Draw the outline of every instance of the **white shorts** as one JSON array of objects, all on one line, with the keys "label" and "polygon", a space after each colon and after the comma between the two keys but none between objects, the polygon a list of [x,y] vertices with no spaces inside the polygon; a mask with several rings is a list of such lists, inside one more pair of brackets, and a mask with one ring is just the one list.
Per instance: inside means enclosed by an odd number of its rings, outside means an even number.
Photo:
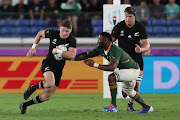
[{"label": "white shorts", "polygon": [[123,91],[127,92],[130,91],[134,90],[134,88],[136,84],[136,80],[138,77],[140,73],[140,69],[122,69],[118,70],[120,69],[116,69],[112,72],[114,73],[116,77],[116,81],[118,82],[122,82],[122,87]]},{"label": "white shorts", "polygon": [[120,71],[117,67],[113,72],[116,76],[116,81],[119,82],[132,82],[132,81],[137,79],[140,73],[140,69],[120,69]]}]

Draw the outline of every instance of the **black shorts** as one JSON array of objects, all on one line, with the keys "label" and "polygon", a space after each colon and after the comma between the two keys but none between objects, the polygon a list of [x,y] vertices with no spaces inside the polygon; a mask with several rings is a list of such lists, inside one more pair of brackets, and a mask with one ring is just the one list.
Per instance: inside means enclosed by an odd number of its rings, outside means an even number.
[{"label": "black shorts", "polygon": [[59,66],[50,64],[47,64],[49,63],[45,61],[47,60],[43,60],[42,65],[42,72],[43,74],[48,71],[50,71],[54,73],[55,80],[55,84],[58,88],[61,79],[62,73],[62,71],[64,67],[64,64],[63,66]]},{"label": "black shorts", "polygon": [[136,56],[131,58],[133,59],[133,60],[138,63],[141,71],[143,71],[143,63],[144,65],[142,56]]}]

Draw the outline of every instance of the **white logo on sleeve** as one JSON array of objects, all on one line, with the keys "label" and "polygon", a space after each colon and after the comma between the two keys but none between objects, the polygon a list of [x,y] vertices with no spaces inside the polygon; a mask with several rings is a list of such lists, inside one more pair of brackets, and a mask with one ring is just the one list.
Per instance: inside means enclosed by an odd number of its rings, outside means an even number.
[{"label": "white logo on sleeve", "polygon": [[45,72],[46,71],[50,70],[49,66],[45,68]]},{"label": "white logo on sleeve", "polygon": [[56,44],[57,40],[58,39],[53,39],[52,43],[55,44]]},{"label": "white logo on sleeve", "polygon": [[139,36],[139,32],[137,32],[133,35],[135,36]]}]

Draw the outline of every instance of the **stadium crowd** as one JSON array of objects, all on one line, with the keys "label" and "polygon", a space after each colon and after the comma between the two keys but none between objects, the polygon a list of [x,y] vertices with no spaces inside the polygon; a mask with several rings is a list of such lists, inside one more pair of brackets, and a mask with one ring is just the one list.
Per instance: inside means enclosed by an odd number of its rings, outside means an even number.
[{"label": "stadium crowd", "polygon": [[[101,22],[100,23],[102,23],[102,17],[103,4],[113,4],[113,0],[0,0],[0,20],[17,20],[21,19],[36,20],[49,20],[48,25],[46,26],[52,27],[56,27],[60,25],[61,20],[67,18],[73,22],[73,32],[75,36],[83,37],[88,36],[88,37],[92,36],[96,36],[96,33],[92,33],[94,32],[94,28],[92,26],[92,21],[95,20],[101,20]],[[149,21],[147,20],[162,19],[166,20],[173,19],[180,19],[180,14],[179,16],[180,10],[180,0],[121,0],[122,5],[123,4],[131,4],[131,5],[136,7],[136,20],[140,21],[141,22],[146,26],[147,26]],[[102,24],[101,24],[100,24],[98,29],[100,28],[100,31],[98,31],[97,36],[102,30]]]}]

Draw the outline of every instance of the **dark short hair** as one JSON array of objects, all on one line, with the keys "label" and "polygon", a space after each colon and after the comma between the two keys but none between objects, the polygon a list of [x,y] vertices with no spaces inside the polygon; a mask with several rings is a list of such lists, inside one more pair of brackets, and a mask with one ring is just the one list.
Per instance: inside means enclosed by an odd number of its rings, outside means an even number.
[{"label": "dark short hair", "polygon": [[68,29],[72,29],[72,22],[70,20],[66,19],[64,19],[60,24],[60,28],[62,26],[68,28]]},{"label": "dark short hair", "polygon": [[100,35],[104,36],[102,37],[107,37],[109,40],[110,41],[112,42],[112,38],[110,34],[107,32],[101,32]]},{"label": "dark short hair", "polygon": [[128,7],[123,11],[128,14],[133,14],[135,16],[136,11],[135,8],[136,7],[130,6],[132,7]]}]

